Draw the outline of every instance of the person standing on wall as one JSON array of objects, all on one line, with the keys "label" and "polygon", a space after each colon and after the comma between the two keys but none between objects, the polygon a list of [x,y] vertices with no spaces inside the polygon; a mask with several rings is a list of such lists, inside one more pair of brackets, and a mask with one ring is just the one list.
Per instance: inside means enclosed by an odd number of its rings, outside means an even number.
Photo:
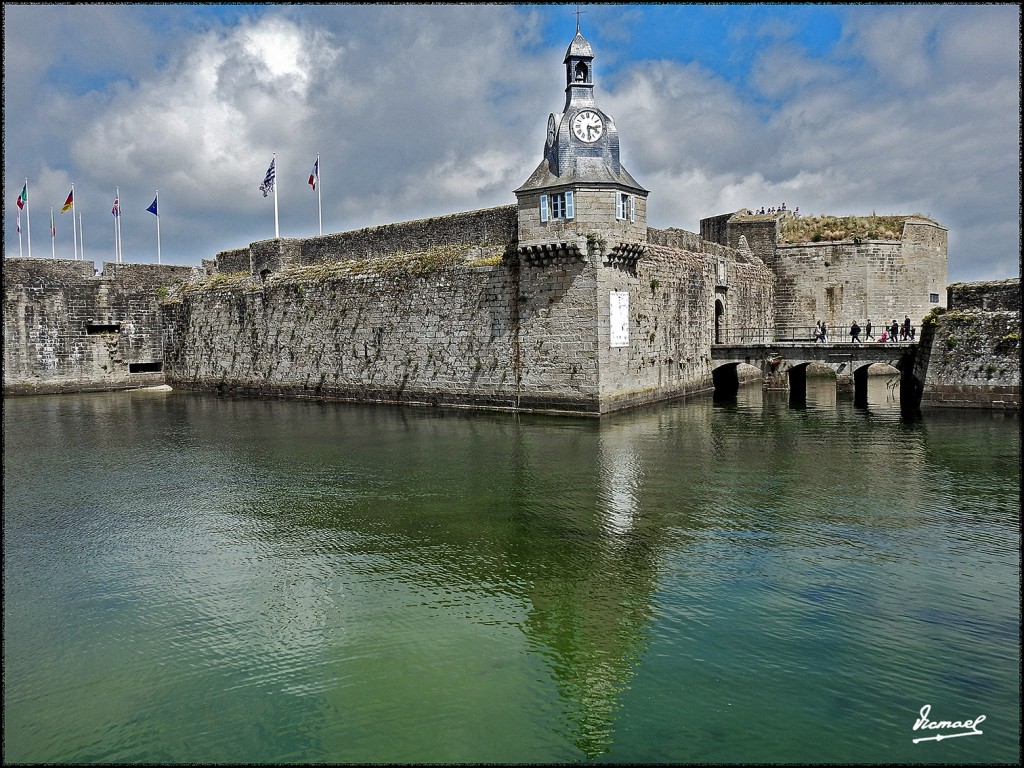
[{"label": "person standing on wall", "polygon": [[850,329],[851,343],[861,344],[860,333],[861,329],[856,320],[854,320]]}]

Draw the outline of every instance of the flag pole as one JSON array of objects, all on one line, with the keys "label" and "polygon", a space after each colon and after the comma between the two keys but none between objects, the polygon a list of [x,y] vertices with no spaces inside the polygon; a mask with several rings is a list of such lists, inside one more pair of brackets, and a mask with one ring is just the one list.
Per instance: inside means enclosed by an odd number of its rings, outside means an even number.
[{"label": "flag pole", "polygon": [[80,242],[80,247],[81,259],[84,260],[85,259],[84,250],[84,228],[82,224],[82,215],[79,213],[78,217],[79,225],[78,229]]},{"label": "flag pole", "polygon": [[79,258],[78,251],[78,238],[75,208],[74,186],[72,182],[71,187],[72,209],[71,207],[73,227],[73,250],[76,261]]},{"label": "flag pole", "polygon": [[275,240],[280,238],[279,230],[278,207],[278,184],[275,178],[281,175],[277,173],[276,164],[276,153],[273,154],[273,159],[275,170],[274,190],[275,232]]},{"label": "flag pole", "polygon": [[51,205],[50,210],[50,220],[51,242],[51,255],[55,260],[55,230],[53,218],[53,209]]},{"label": "flag pole", "polygon": [[322,225],[322,209],[321,200],[322,186],[320,177],[319,160],[319,153],[316,157],[317,182],[318,208],[319,234],[323,236]]},{"label": "flag pole", "polygon": [[31,237],[30,216],[27,190],[28,180],[26,177],[25,182],[25,188],[26,192],[25,201],[26,225],[27,229],[28,255],[30,259],[32,255],[31,248]]},{"label": "flag pole", "polygon": [[114,216],[115,254],[115,259],[117,263],[121,263],[120,230],[119,190],[119,187],[115,187],[115,204],[112,212]]},{"label": "flag pole", "polygon": [[16,213],[17,217],[17,228],[19,239],[19,258],[23,257],[22,240],[21,228],[20,219],[20,214],[21,210],[20,207]]},{"label": "flag pole", "polygon": [[160,221],[158,199],[158,190],[156,190],[155,197],[157,212],[156,219],[157,217],[157,249],[158,265],[161,264],[160,239]]}]

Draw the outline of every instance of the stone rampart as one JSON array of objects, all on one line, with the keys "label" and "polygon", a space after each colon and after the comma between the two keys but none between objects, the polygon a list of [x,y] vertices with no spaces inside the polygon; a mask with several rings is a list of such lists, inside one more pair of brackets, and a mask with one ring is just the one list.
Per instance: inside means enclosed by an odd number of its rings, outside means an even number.
[{"label": "stone rampart", "polygon": [[1020,410],[1021,350],[1020,288],[1019,279],[994,282],[961,283],[950,286],[950,296],[955,308],[945,312],[936,312],[927,320],[920,347],[928,349],[927,367],[921,407],[957,407]]},{"label": "stone rampart", "polygon": [[[472,266],[479,247],[465,244],[387,258],[374,251],[369,259],[334,258],[331,263],[286,268],[264,275],[214,279],[182,291],[180,302],[166,305],[166,375],[171,386],[226,394],[442,405],[596,414],[711,388],[709,331],[718,297],[725,295],[731,323],[760,324],[771,320],[771,277],[764,265],[751,257],[715,247],[715,255],[655,246],[632,267],[607,266],[597,243],[584,258],[555,259],[542,266],[508,258],[490,266]],[[628,343],[612,347],[609,328],[611,292],[628,294]]]},{"label": "stone rampart", "polygon": [[857,240],[779,245],[773,266],[776,277],[776,319],[779,331],[793,327],[812,327],[818,319],[825,321],[835,334],[845,332],[855,319],[862,327],[869,318],[876,330],[896,319],[900,324],[908,315],[916,329],[932,308],[945,306],[945,287],[947,263],[946,230],[929,222],[907,220],[901,241]]},{"label": "stone rampart", "polygon": [[967,311],[977,310],[984,311],[1006,311],[1019,313],[1021,309],[1021,290],[1019,278],[996,281],[983,281],[967,283],[952,283],[947,288],[947,306],[950,310]]},{"label": "stone rampart", "polygon": [[247,248],[221,252],[217,256],[217,271],[228,274],[246,271],[258,276],[288,268],[341,260],[361,260],[386,258],[403,252],[424,251],[440,246],[474,245],[479,247],[498,246],[503,248],[516,240],[517,206],[511,205],[306,238],[281,238],[254,242]]},{"label": "stone rampart", "polygon": [[105,263],[103,274],[97,274],[92,261],[40,259],[5,259],[3,274],[4,306],[4,395],[120,389],[162,383],[163,339],[159,300],[172,289],[193,277],[197,269],[183,266]]}]

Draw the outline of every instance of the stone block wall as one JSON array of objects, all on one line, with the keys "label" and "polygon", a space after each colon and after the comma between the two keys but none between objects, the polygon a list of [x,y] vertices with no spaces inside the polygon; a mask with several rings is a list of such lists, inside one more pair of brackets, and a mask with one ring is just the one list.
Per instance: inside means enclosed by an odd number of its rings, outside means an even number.
[{"label": "stone block wall", "polygon": [[854,319],[863,327],[869,318],[877,330],[894,319],[901,324],[908,315],[918,331],[925,316],[935,307],[944,307],[947,261],[946,230],[934,224],[909,220],[905,223],[903,239],[896,241],[867,240],[809,243],[778,246],[773,268],[776,276],[776,311],[777,333],[783,334],[792,328],[812,328],[817,319],[824,320],[830,326],[834,339],[846,334]]},{"label": "stone block wall", "polygon": [[1020,408],[1021,356],[1020,280],[1013,280],[955,284],[949,287],[952,310],[932,316],[922,335],[921,347],[928,355],[921,407],[961,407],[1011,410]]},{"label": "stone block wall", "polygon": [[950,310],[969,311],[975,310],[986,311],[1006,311],[1019,313],[1021,309],[1021,290],[1019,277],[998,281],[983,281],[967,283],[952,283],[947,288],[947,306]]},{"label": "stone block wall", "polygon": [[933,332],[930,355],[922,398],[922,407],[965,407],[1011,409],[1020,409],[1020,313],[999,312],[953,313],[939,317]]},{"label": "stone block wall", "polygon": [[3,272],[4,308],[4,395],[119,389],[163,383],[163,335],[159,301],[174,288],[193,278],[198,268],[164,265],[105,263],[103,274],[97,274],[92,261],[37,259],[5,259]]},{"label": "stone block wall", "polygon": [[518,216],[518,239],[523,243],[577,241],[586,241],[589,235],[593,239],[604,240],[609,247],[619,242],[637,243],[646,241],[648,232],[647,221],[647,201],[645,196],[633,194],[634,212],[633,220],[616,220],[616,191],[608,189],[591,189],[584,188],[574,190],[574,217],[570,219],[553,219],[543,222],[540,216],[540,192],[525,194],[519,199]]},{"label": "stone block wall", "polygon": [[[730,323],[765,323],[771,321],[771,277],[759,260],[713,245],[712,253],[654,247],[632,268],[605,265],[601,248],[594,243],[584,258],[560,258],[541,265],[510,258],[495,266],[474,267],[461,262],[426,271],[383,269],[383,262],[363,261],[358,272],[349,274],[317,272],[315,267],[249,277],[230,285],[215,280],[183,292],[180,303],[167,306],[167,379],[172,386],[231,394],[466,406],[595,414],[711,388],[709,327],[723,274],[735,298],[729,301]],[[609,304],[611,291],[629,292],[629,346],[610,347]],[[467,254],[476,246],[462,245]]]},{"label": "stone block wall", "polygon": [[777,215],[752,214],[744,210],[701,220],[701,233],[704,238],[735,249],[741,249],[741,237],[745,239],[751,252],[772,269],[776,277],[776,331],[778,338],[809,337],[816,322],[821,319],[828,324],[834,338],[839,334],[846,335],[854,319],[863,327],[869,318],[877,329],[895,319],[901,323],[907,315],[918,330],[922,320],[933,308],[946,306],[945,287],[947,272],[947,230],[931,221],[911,217],[906,219],[899,240],[849,240],[785,244],[779,243],[779,219]]},{"label": "stone block wall", "polygon": [[217,254],[217,270],[224,274],[247,272],[256,275],[265,275],[291,266],[303,266],[340,260],[362,260],[388,257],[402,252],[423,251],[439,246],[456,246],[469,243],[479,246],[506,246],[516,240],[517,206],[511,205],[307,238],[282,238],[253,242],[248,248],[225,251]]},{"label": "stone block wall", "polygon": [[179,304],[168,307],[168,380],[173,386],[237,395],[281,396],[383,402],[587,412],[595,409],[596,382],[593,345],[578,330],[578,319],[592,312],[593,281],[583,262],[544,269],[525,269],[521,275],[515,266],[452,267],[421,274],[375,274],[307,280],[289,275],[273,275],[262,285],[257,277],[237,286],[185,291]]}]

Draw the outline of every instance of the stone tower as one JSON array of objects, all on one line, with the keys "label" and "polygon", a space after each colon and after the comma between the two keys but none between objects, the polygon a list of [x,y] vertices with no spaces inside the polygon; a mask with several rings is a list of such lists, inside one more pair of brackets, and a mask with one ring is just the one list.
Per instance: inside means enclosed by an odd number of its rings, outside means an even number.
[{"label": "stone tower", "polygon": [[648,194],[620,164],[618,135],[613,118],[598,107],[594,95],[593,50],[576,25],[576,34],[565,53],[566,99],[562,112],[549,114],[542,161],[526,182],[517,189],[519,254],[529,263],[545,263],[556,258],[583,258],[597,253],[605,263],[633,266],[646,250],[647,237],[646,200]]}]

